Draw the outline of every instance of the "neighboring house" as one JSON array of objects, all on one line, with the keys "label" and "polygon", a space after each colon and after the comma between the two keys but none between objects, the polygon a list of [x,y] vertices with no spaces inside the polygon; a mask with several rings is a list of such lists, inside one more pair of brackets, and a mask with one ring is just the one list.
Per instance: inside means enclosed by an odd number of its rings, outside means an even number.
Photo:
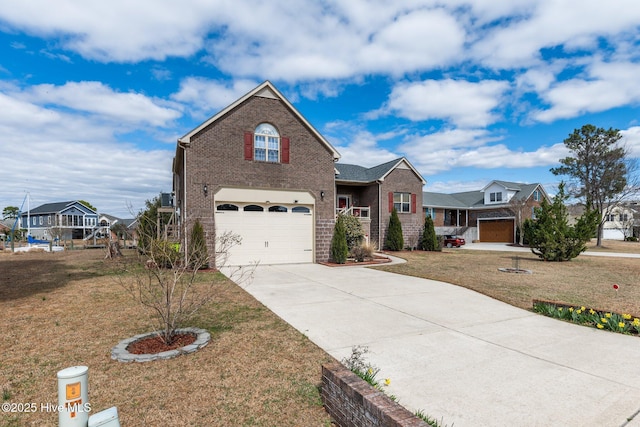
[{"label": "neighboring house", "polygon": [[199,221],[204,227],[209,254],[216,253],[216,239],[228,232],[239,235],[243,241],[230,250],[229,265],[241,265],[256,262],[263,264],[322,262],[329,260],[330,246],[337,209],[359,216],[366,225],[370,239],[380,243],[386,231],[391,200],[402,209],[401,219],[407,228],[423,221],[419,210],[422,200],[421,188],[424,181],[405,158],[369,169],[335,163],[341,155],[292,105],[268,80],[257,87],[179,139],[173,163],[174,188],[174,205],[181,241],[188,251],[188,237],[195,221]]},{"label": "neighboring house", "polygon": [[[615,205],[611,205],[606,207],[602,215],[603,223],[603,233],[602,238],[606,240],[623,240],[627,237],[633,236],[640,237],[640,205],[636,202],[626,202]],[[575,223],[576,219],[584,214],[584,206],[581,204],[568,205],[569,219],[569,223]]]},{"label": "neighboring house", "polygon": [[133,246],[137,237],[136,229],[137,225],[137,219],[125,219],[116,217],[108,214],[103,213],[99,215],[98,223],[99,227],[96,233],[96,238],[103,238],[109,236],[110,240],[124,240],[126,246],[128,240]]},{"label": "neighboring house", "polygon": [[9,236],[10,236],[11,230],[14,220],[0,220],[0,249],[4,248],[3,247],[3,242],[7,241]]},{"label": "neighboring house", "polygon": [[66,202],[61,202],[44,204],[32,209],[28,212],[22,212],[21,215],[20,227],[29,230],[31,236],[37,239],[49,239],[57,235],[62,239],[83,239],[90,236],[96,228],[98,223],[98,214],[78,201],[70,201]]},{"label": "neighboring house", "polygon": [[425,215],[430,215],[434,221],[437,234],[460,234],[468,241],[515,243],[516,239],[516,214],[513,208],[515,202],[520,202],[524,219],[533,217],[533,208],[538,206],[543,199],[550,199],[541,184],[527,184],[494,180],[480,190],[448,194],[429,192],[423,192],[423,207]]},{"label": "neighboring house", "polygon": [[633,235],[634,225],[638,225],[640,221],[640,216],[637,205],[625,204],[619,204],[606,209],[605,213],[603,213],[604,218],[602,239],[617,240],[625,240],[625,238]]}]

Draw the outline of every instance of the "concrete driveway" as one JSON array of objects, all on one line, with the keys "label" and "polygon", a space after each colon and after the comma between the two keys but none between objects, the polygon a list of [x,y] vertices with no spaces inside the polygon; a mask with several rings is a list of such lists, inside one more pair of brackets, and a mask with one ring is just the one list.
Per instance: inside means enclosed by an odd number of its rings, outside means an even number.
[{"label": "concrete driveway", "polygon": [[369,347],[368,361],[380,368],[379,378],[391,378],[389,392],[397,396],[400,403],[412,411],[419,409],[451,426],[640,426],[640,338],[605,332],[540,316],[451,284],[399,275],[358,267],[328,267],[316,264],[261,266],[257,268],[253,282],[243,287],[266,306],[338,360],[350,355],[352,346],[359,345]]}]

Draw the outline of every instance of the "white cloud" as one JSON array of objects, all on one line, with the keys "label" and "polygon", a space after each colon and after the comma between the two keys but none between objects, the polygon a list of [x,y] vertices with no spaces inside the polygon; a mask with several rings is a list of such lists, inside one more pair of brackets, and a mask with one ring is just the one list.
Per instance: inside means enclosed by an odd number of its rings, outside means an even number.
[{"label": "white cloud", "polygon": [[625,130],[621,130],[620,133],[622,136],[621,142],[629,151],[629,155],[633,158],[640,159],[640,126],[633,126]]},{"label": "white cloud", "polygon": [[108,2],[79,2],[72,0],[60,0],[53,4],[45,0],[30,0],[13,3],[10,7],[3,7],[0,12],[0,18],[12,26],[34,35],[59,38],[61,47],[77,52],[85,58],[103,61],[133,62],[148,59],[163,60],[170,56],[190,56],[202,48],[208,27],[215,19],[217,6],[215,2],[189,1],[180,2],[143,0],[132,2],[125,0],[112,0]]},{"label": "white cloud", "polygon": [[485,80],[477,83],[449,79],[445,80],[428,80],[416,83],[399,83],[393,89],[390,95],[386,110],[414,121],[419,121],[435,119],[443,120],[462,127],[474,127],[485,126],[496,121],[499,117],[494,112],[500,105],[504,92],[508,90],[509,84],[504,81]]},{"label": "white cloud", "polygon": [[259,84],[253,81],[241,79],[228,82],[219,80],[212,80],[200,77],[188,77],[181,81],[179,91],[171,96],[172,99],[188,105],[187,111],[192,115],[200,118],[211,116],[232,103],[240,97],[256,87]]},{"label": "white cloud", "polygon": [[419,137],[413,135],[407,138],[400,148],[425,176],[432,175],[440,172],[470,167],[487,169],[510,168],[526,168],[555,165],[559,158],[565,157],[567,153],[563,143],[555,144],[550,147],[543,146],[533,151],[513,150],[504,144],[492,144],[502,138],[482,129],[450,129]]},{"label": "white cloud", "polygon": [[57,86],[50,84],[44,84],[32,86],[26,91],[19,95],[21,98],[40,105],[51,105],[71,109],[81,113],[87,113],[98,116],[103,120],[115,121],[119,123],[144,124],[154,126],[166,126],[172,121],[180,117],[181,113],[175,109],[162,106],[163,102],[132,92],[127,93],[117,92],[100,82],[69,82],[62,86]]},{"label": "white cloud", "polygon": [[[70,102],[66,97],[66,89],[53,87],[53,94],[45,101],[46,96],[38,97],[39,91],[20,92],[16,87],[4,85],[0,91],[0,110],[4,112],[0,117],[0,132],[3,136],[2,145],[3,157],[13,160],[5,162],[0,170],[0,199],[7,205],[20,204],[25,192],[30,192],[34,203],[52,202],[73,199],[85,199],[102,211],[116,215],[128,217],[127,202],[131,203],[136,211],[143,206],[145,200],[155,196],[162,190],[171,191],[171,165],[173,150],[145,150],[123,141],[117,141],[114,135],[122,129],[113,124],[117,114],[104,120],[99,112],[92,110],[90,118],[69,108],[87,108],[83,101]],[[109,103],[108,93],[100,102]],[[148,103],[142,103],[141,107],[149,107]],[[111,110],[107,108],[107,116]]]},{"label": "white cloud", "polygon": [[551,122],[558,119],[574,117],[584,113],[604,111],[616,107],[640,103],[640,87],[637,83],[637,77],[640,73],[640,64],[626,62],[622,63],[606,63],[597,61],[588,68],[585,78],[574,78],[554,84],[546,91],[542,91],[540,95],[546,103],[552,105],[549,109],[533,112],[532,119],[544,122]]},{"label": "white cloud", "polygon": [[522,68],[540,63],[543,59],[541,53],[542,48],[564,47],[569,52],[596,46],[599,36],[615,40],[622,32],[635,31],[640,20],[640,11],[635,0],[618,0],[605,5],[599,0],[542,0],[532,3],[522,16],[515,16],[504,24],[494,27],[471,48],[471,56],[486,65],[495,68]]}]

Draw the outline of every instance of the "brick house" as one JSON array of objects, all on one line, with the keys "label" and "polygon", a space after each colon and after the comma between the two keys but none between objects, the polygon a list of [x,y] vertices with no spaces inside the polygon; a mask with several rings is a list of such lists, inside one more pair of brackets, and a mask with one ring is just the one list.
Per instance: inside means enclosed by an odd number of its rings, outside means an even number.
[{"label": "brick house", "polygon": [[[173,163],[174,202],[181,243],[188,248],[188,235],[195,220],[199,220],[204,227],[209,254],[214,254],[217,237],[228,231],[241,236],[243,242],[231,250],[228,265],[243,265],[258,261],[262,264],[320,262],[328,261],[331,240],[338,206],[337,190],[352,201],[343,200],[342,209],[366,204],[368,218],[363,218],[364,209],[346,212],[360,216],[373,239],[379,240],[385,231],[390,199],[396,192],[401,207],[410,210],[401,218],[408,227],[423,216],[419,208],[422,199],[421,188],[425,182],[405,158],[381,166],[369,175],[378,179],[360,181],[356,173],[368,170],[352,165],[335,164],[341,155],[293,106],[270,82],[266,81],[179,139]],[[386,197],[383,213],[380,195]]]},{"label": "brick house", "polygon": [[336,163],[336,199],[338,213],[347,213],[361,218],[366,235],[370,242],[374,242],[378,248],[383,248],[391,212],[395,207],[402,225],[403,235],[406,246],[416,247],[424,223],[422,211],[422,187],[426,182],[406,158],[399,158],[386,163],[369,168],[356,165]]},{"label": "brick house", "polygon": [[533,207],[538,207],[543,198],[550,200],[542,185],[538,183],[528,184],[495,180],[479,190],[448,194],[429,192],[423,192],[423,206],[424,214],[432,217],[437,234],[456,234],[462,236],[468,241],[514,243],[516,239],[516,223],[511,201],[523,201],[523,218],[533,218]]}]

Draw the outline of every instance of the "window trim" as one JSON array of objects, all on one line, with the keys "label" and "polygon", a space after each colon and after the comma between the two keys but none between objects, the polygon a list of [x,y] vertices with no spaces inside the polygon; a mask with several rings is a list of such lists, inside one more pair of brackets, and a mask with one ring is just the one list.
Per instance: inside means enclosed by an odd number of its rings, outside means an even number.
[{"label": "window trim", "polygon": [[[398,213],[411,213],[411,192],[393,192],[393,205],[397,212]],[[399,196],[399,201],[396,200],[396,196]]]},{"label": "window trim", "polygon": [[[257,161],[269,163],[280,163],[281,161],[282,147],[280,134],[274,126],[268,123],[261,123],[254,129],[253,140],[253,158]],[[258,146],[259,139],[263,146]],[[262,154],[264,154],[264,158],[262,158]],[[260,157],[258,154],[260,151]]]}]

